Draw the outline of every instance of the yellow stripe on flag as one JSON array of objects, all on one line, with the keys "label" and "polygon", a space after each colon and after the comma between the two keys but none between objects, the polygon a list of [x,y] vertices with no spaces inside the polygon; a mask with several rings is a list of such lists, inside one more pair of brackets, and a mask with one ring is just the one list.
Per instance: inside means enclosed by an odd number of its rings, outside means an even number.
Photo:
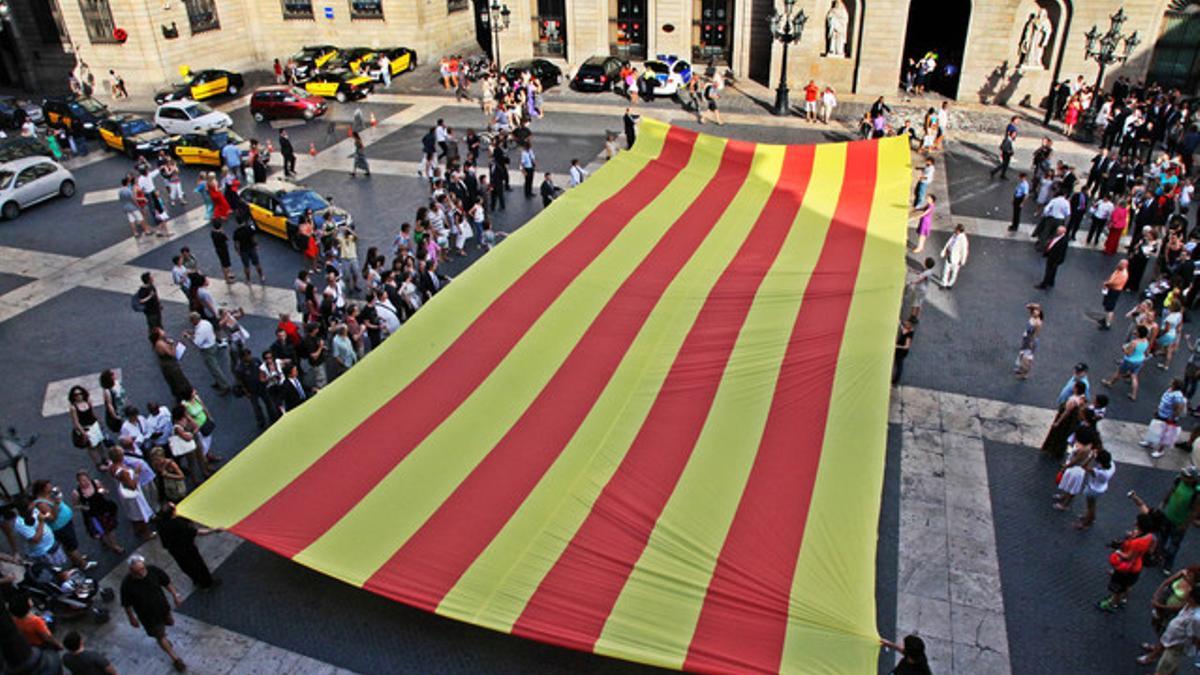
[{"label": "yellow stripe on flag", "polygon": [[[536,218],[488,253],[488,265],[472,265],[430,303],[455,305],[455,312],[418,312],[386,343],[304,405],[302,413],[285,415],[283,421],[268,428],[248,450],[237,455],[222,469],[219,481],[202,483],[180,506],[180,514],[214,527],[228,528],[239,522],[291,482],[434,362],[496,298],[574,229],[590,213],[589,209],[562,210],[555,219]],[[578,204],[599,204],[620,192],[662,149],[669,126],[648,120],[643,125],[634,150],[620,153],[603,169],[572,191]]]},{"label": "yellow stripe on flag", "polygon": [[[774,391],[774,385],[802,299],[838,202],[845,165],[845,144],[816,146],[811,181],[790,233],[758,291],[726,367],[710,413],[688,463],[641,556],[610,615],[595,652],[682,669],[716,561],[754,461]],[[767,146],[782,159],[783,146]]]},{"label": "yellow stripe on flag", "polygon": [[879,140],[877,180],[866,241],[841,344],[822,452],[791,592],[792,610],[782,658],[783,671],[813,673],[874,672],[879,648],[875,620],[875,553],[886,442],[889,384],[881,373],[889,372],[893,356],[892,341],[879,337],[895,335],[904,280],[909,152],[905,138]]},{"label": "yellow stripe on flag", "polygon": [[705,301],[706,294],[735,255],[769,197],[780,172],[783,154],[780,147],[758,145],[750,175],[704,242],[667,288],[608,384],[571,441],[511,519],[440,604],[438,613],[508,632],[529,599],[591,509],[592,504],[630,446],[656,397],[673,359]]},{"label": "yellow stripe on flag", "polygon": [[[483,383],[402,462],[331,529],[293,559],[304,564],[322,563],[326,572],[360,586],[386,562],[436,510],[516,422],[566,358],[608,300],[716,174],[726,140],[711,136],[700,136],[688,164],[659,197],[628,223],[606,249],[569,285]],[[576,200],[559,205],[555,212],[590,212],[596,204],[589,200]]]}]

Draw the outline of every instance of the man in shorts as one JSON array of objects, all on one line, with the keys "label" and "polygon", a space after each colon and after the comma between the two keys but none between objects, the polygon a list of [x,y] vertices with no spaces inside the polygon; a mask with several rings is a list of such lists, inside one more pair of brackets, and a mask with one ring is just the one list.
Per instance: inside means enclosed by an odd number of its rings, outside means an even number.
[{"label": "man in shorts", "polygon": [[131,179],[127,176],[122,178],[121,187],[118,191],[118,201],[128,220],[134,238],[140,237],[144,233],[149,233],[145,226],[145,219],[136,201],[131,184]]},{"label": "man in shorts", "polygon": [[175,625],[172,610],[163,592],[164,588],[172,595],[175,607],[179,607],[184,600],[172,584],[168,575],[160,568],[145,563],[145,559],[140,554],[129,557],[129,572],[120,585],[120,599],[133,628],[143,628],[148,635],[156,640],[161,649],[171,658],[174,669],[180,672],[186,670],[186,665],[175,652],[167,636],[167,626]]},{"label": "man in shorts", "polygon": [[810,79],[809,83],[804,87],[805,101],[805,116],[807,122],[817,122],[818,105],[818,101],[820,93],[820,89],[815,83],[815,81]]},{"label": "man in shorts", "polygon": [[251,283],[251,265],[256,269],[261,283],[265,281],[265,275],[262,269],[259,258],[256,237],[256,228],[252,219],[246,219],[246,221],[240,224],[233,234],[234,246],[242,261],[246,283]]},{"label": "man in shorts", "polygon": [[[720,97],[719,88],[715,81],[710,80],[705,86],[703,92],[704,99],[707,101],[707,113],[711,113],[717,125],[723,125],[719,112],[718,102]],[[705,114],[701,113],[700,123],[703,123]]]}]

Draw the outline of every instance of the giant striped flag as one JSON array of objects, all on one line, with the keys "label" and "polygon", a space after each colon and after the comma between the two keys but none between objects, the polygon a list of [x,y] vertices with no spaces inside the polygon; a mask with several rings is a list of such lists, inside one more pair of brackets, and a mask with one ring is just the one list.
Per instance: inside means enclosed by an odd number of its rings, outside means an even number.
[{"label": "giant striped flag", "polygon": [[809,146],[756,144],[707,136],[644,118],[637,143],[527,224],[449,285],[382,346],[296,412],[287,415],[181,504],[183,515],[238,535],[349,584],[449,617],[554,644],[677,669],[716,672],[866,673],[876,668],[875,545],[883,471],[889,376],[903,280],[909,157],[904,138]]}]

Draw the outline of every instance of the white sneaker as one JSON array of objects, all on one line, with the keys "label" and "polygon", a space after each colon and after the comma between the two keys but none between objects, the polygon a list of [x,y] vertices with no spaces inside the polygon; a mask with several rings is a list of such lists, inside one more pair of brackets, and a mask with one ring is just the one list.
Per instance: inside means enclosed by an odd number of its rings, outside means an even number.
[{"label": "white sneaker", "polygon": [[1151,452],[1150,455],[1153,458],[1161,458],[1165,453],[1165,451],[1162,447]]},{"label": "white sneaker", "polygon": [[1150,443],[1146,441],[1139,441],[1139,445],[1144,448],[1148,448],[1152,446],[1151,445]]}]

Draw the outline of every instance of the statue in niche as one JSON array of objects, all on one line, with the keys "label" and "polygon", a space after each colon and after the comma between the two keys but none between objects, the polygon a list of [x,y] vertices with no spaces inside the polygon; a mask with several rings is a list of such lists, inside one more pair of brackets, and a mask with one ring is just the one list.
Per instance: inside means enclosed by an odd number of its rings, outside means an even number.
[{"label": "statue in niche", "polygon": [[1031,13],[1022,31],[1018,47],[1018,68],[1029,69],[1039,69],[1044,68],[1044,53],[1050,42],[1054,28],[1045,8],[1040,8],[1037,13]]},{"label": "statue in niche", "polygon": [[826,35],[827,47],[825,56],[841,58],[846,57],[846,45],[849,26],[849,16],[847,11],[840,0],[832,0],[831,5],[826,17]]}]

